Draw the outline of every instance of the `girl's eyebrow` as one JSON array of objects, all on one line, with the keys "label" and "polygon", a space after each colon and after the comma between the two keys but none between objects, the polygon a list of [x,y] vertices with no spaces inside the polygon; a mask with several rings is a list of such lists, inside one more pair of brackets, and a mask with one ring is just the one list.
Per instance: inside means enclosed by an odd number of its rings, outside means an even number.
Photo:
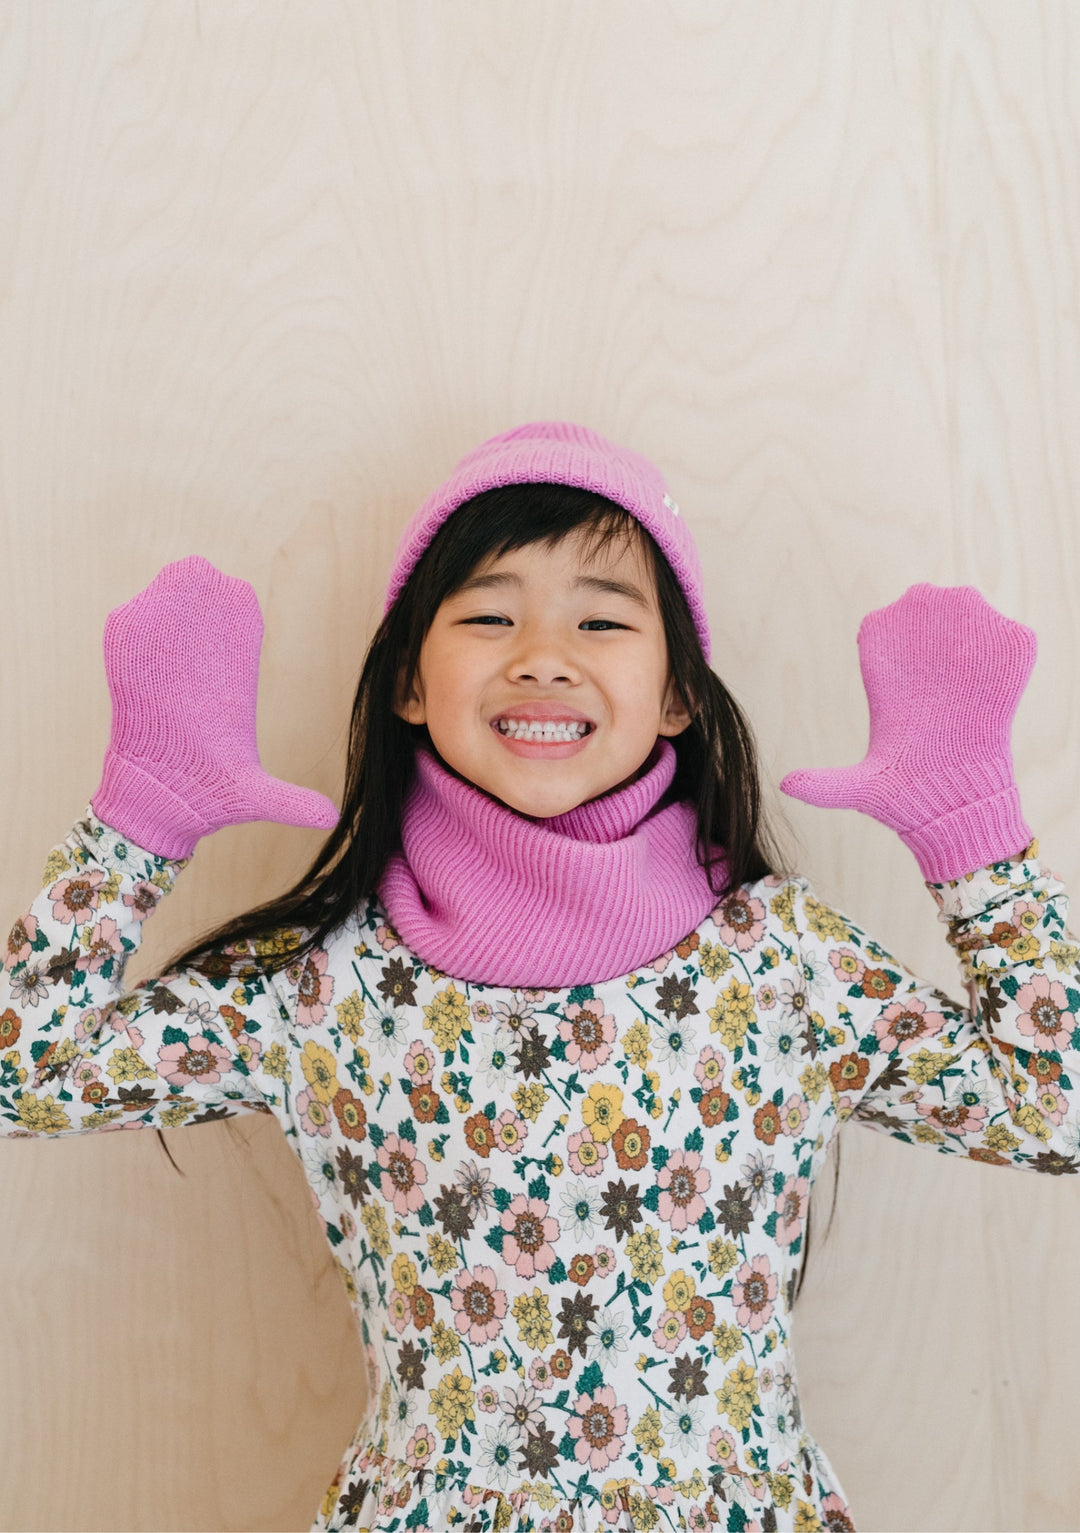
[{"label": "girl's eyebrow", "polygon": [[[640,589],[632,583],[593,576],[580,575],[571,583],[573,588],[582,588],[604,594],[622,595],[649,611],[649,602]],[[524,584],[522,577],[514,572],[494,572],[487,574],[474,576],[464,581],[454,594],[460,595],[477,590],[503,587],[509,585],[520,587]]]}]

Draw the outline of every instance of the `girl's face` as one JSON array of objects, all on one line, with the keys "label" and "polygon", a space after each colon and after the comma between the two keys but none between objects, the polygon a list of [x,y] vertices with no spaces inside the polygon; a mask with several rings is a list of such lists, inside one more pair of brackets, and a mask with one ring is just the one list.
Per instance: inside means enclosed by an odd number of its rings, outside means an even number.
[{"label": "girl's face", "polygon": [[[425,637],[410,696],[395,711],[411,724],[426,724],[436,752],[454,771],[519,813],[540,819],[555,816],[633,780],[661,736],[679,735],[692,720],[671,680],[665,633],[646,553],[636,536],[629,547],[618,537],[586,563],[581,534],[575,531],[552,549],[537,543],[482,563],[462,586],[442,602]],[[553,742],[517,740],[498,729],[499,721],[542,719],[589,723],[583,738]]]}]

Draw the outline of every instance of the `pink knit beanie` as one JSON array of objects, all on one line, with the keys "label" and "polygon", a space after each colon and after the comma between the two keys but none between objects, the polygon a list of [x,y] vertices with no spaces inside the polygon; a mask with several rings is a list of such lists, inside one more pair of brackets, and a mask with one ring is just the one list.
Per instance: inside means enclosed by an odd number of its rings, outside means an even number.
[{"label": "pink knit beanie", "polygon": [[421,505],[405,527],[396,552],[384,605],[385,617],[438,529],[463,502],[482,491],[501,485],[544,482],[564,484],[592,490],[624,507],[652,535],[670,565],[686,597],[707,664],[711,654],[710,635],[703,597],[703,574],[697,549],[659,470],[645,457],[612,443],[593,430],[568,422],[548,421],[525,424],[487,440],[462,458],[450,478]]}]

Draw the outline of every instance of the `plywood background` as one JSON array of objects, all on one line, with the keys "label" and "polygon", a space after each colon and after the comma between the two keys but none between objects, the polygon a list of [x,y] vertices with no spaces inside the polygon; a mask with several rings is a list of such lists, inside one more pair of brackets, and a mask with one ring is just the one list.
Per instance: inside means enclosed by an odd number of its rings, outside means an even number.
[{"label": "plywood background", "polygon": [[[826,897],[954,996],[960,979],[913,857],[875,821],[784,801],[773,786],[787,769],[860,759],[867,725],[854,640],[860,617],[918,580],[970,584],[1038,632],[1041,655],[1018,715],[1013,746],[1025,808],[1049,864],[1080,890],[1078,518],[1080,366],[1080,9],[1070,0],[701,0],[0,0],[0,787],[0,926],[26,908],[46,857],[96,790],[110,722],[100,643],[105,616],[170,561],[196,551],[257,588],[265,618],[258,740],[266,769],[339,798],[349,703],[402,525],[421,498],[484,436],[531,418],[578,418],[660,462],[703,550],[717,669],[747,708],[759,736],[769,795],[800,866]],[[152,1134],[88,1135],[0,1148],[0,1527],[10,1529],[306,1529],[364,1405],[359,1346],[298,1166],[270,1119],[168,1134],[180,1179]],[[795,1329],[807,1419],[843,1478],[860,1530],[1080,1528],[1076,1411],[1080,1183],[945,1157],[855,1126],[843,1133],[836,1221],[823,1246],[832,1175],[815,1189],[815,1238]],[[289,885],[318,848],[320,832],[253,823],[204,839],[128,974],[138,984],[188,935]]]}]

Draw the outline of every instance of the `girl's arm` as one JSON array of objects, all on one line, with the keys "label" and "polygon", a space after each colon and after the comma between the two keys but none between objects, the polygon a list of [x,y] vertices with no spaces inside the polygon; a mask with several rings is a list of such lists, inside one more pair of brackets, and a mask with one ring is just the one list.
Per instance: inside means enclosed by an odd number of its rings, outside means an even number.
[{"label": "girl's arm", "polygon": [[1061,880],[1039,862],[1035,840],[1017,857],[940,884],[928,883],[967,981],[969,1006],[961,1005],[915,975],[844,915],[818,902],[804,879],[793,880],[779,913],[793,931],[807,980],[806,1002],[820,1052],[810,1068],[819,1087],[830,1091],[840,1119],[851,1118],[898,1138],[997,1165],[1013,1165],[1056,1174],[1080,1169],[1080,948],[1067,928],[1068,898]]},{"label": "girl's arm", "polygon": [[141,945],[144,924],[190,859],[168,859],[138,847],[100,820],[90,806],[68,836],[47,855],[41,892],[9,930],[0,958],[0,1133],[11,1137],[56,1136],[87,1131],[200,1123],[246,1111],[284,1112],[289,1071],[285,1056],[286,1009],[276,989],[250,964],[234,978],[197,969],[169,973],[126,993],[122,978],[129,958]]}]

